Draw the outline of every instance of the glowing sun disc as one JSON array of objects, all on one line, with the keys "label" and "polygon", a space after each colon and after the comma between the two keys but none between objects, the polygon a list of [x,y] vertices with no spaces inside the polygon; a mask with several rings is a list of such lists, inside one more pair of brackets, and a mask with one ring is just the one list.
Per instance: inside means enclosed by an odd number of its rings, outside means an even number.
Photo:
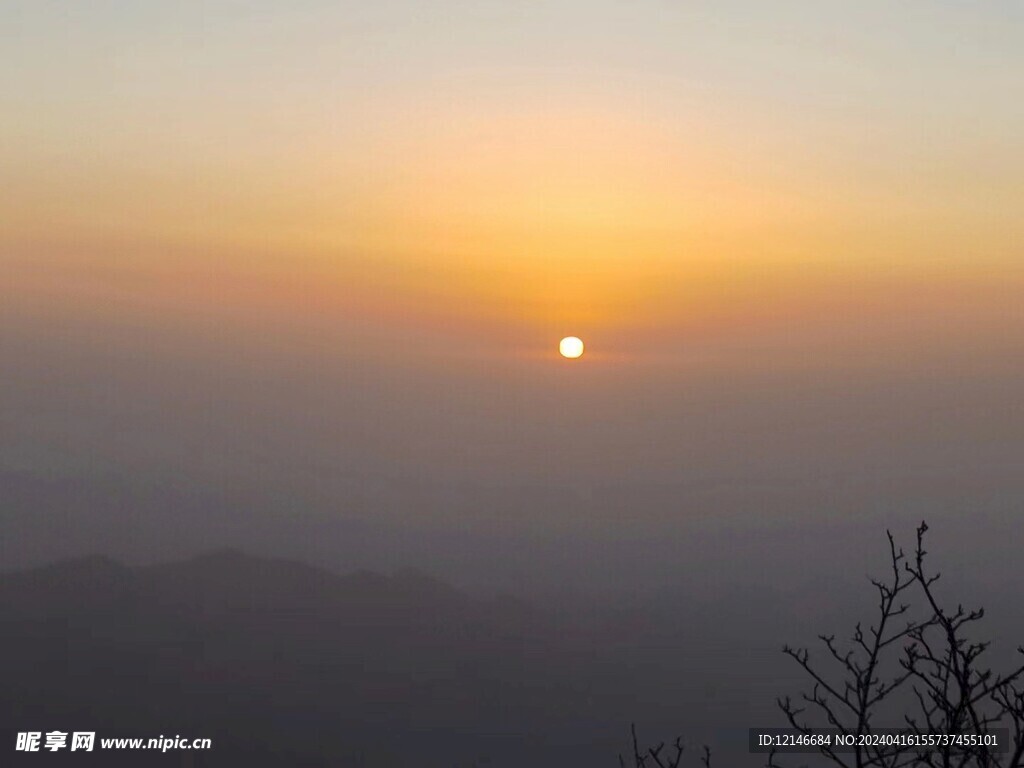
[{"label": "glowing sun disc", "polygon": [[581,339],[574,336],[570,336],[562,339],[559,344],[559,353],[564,357],[568,359],[576,359],[582,356],[584,349],[584,345]]}]

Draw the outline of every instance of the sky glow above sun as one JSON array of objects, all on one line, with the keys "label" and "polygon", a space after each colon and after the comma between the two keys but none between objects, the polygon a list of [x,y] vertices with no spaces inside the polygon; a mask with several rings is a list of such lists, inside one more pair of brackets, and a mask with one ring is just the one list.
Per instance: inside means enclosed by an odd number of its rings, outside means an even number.
[{"label": "sky glow above sun", "polygon": [[[467,349],[546,351],[565,327],[601,333],[601,352],[635,352],[652,338],[686,337],[687,346],[787,319],[808,331],[911,286],[939,297],[962,286],[1020,278],[1023,113],[1006,94],[1018,91],[1022,60],[1015,25],[995,14],[938,7],[924,17],[889,3],[866,3],[845,11],[814,3],[766,12],[755,3],[740,3],[734,14],[701,11],[700,4],[652,5],[643,13],[614,2],[450,5],[450,13],[421,13],[415,3],[221,6],[186,0],[170,6],[140,4],[131,14],[93,9],[70,18],[45,3],[0,13],[0,48],[6,68],[23,74],[0,85],[0,100],[14,117],[0,126],[0,158],[6,194],[0,204],[0,258],[11,259],[10,301],[99,315],[121,301],[160,320],[213,311],[284,329],[314,316],[365,333],[367,348],[388,349],[373,334],[396,338],[412,327]],[[818,31],[845,28],[843,56]],[[907,32],[881,41],[878,28]],[[206,17],[200,32],[184,19]]]}]

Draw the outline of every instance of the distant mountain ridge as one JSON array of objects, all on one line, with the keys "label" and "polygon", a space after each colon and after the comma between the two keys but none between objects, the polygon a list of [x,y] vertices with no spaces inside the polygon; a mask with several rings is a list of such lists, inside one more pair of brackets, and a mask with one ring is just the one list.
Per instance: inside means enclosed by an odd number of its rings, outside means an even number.
[{"label": "distant mountain ridge", "polygon": [[[219,748],[211,765],[277,765],[310,759],[310,765],[450,765],[451,752],[473,750],[467,757],[484,753],[510,715],[520,725],[540,716],[564,695],[549,692],[571,654],[553,653],[558,637],[547,614],[513,598],[477,599],[417,571],[407,570],[390,575],[364,570],[341,574],[289,560],[254,556],[235,549],[221,549],[178,562],[135,567],[101,556],[80,557],[33,569],[0,574],[0,633],[5,641],[0,673],[9,684],[0,696],[0,723],[15,730],[87,726],[134,735],[174,732],[213,736]],[[420,741],[450,740],[422,763],[409,763],[409,751],[422,751],[417,742],[395,737],[412,730]],[[485,734],[452,739],[458,730]],[[326,737],[341,724],[342,736]]]},{"label": "distant mountain ridge", "polygon": [[[258,768],[263,766],[448,768],[475,765],[503,768],[604,764],[617,753],[633,719],[652,731],[702,733],[701,723],[722,722],[740,707],[772,713],[773,671],[780,669],[776,641],[730,633],[722,618],[732,606],[665,598],[657,610],[644,603],[583,617],[532,605],[511,596],[481,599],[417,571],[339,573],[291,560],[256,556],[237,549],[218,549],[179,561],[133,567],[104,556],[77,557],[33,569],[0,573],[0,744],[18,731],[85,730],[131,737],[181,734],[214,739],[215,751],[174,765]],[[769,639],[794,620],[782,602],[769,601],[747,620]],[[149,766],[133,754],[75,758],[80,766]],[[66,755],[27,757],[14,765],[65,765]]]}]

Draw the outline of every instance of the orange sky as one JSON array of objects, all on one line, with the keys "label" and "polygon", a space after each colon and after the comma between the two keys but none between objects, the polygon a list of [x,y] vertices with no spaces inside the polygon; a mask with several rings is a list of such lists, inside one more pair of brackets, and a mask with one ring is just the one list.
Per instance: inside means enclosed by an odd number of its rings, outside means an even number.
[{"label": "orange sky", "polygon": [[[664,9],[642,27],[614,6],[593,8],[575,37],[553,38],[547,25],[573,11],[570,5],[497,19],[487,15],[400,19],[386,9],[339,17],[327,9],[211,17],[200,33],[160,28],[147,10],[74,34],[73,21],[26,11],[9,58],[23,77],[3,94],[14,118],[1,128],[4,187],[0,217],[0,257],[8,264],[6,292],[15,304],[61,295],[64,311],[101,315],[119,296],[139,313],[172,318],[197,306],[238,320],[272,311],[284,326],[315,314],[389,332],[428,328],[450,346],[540,349],[567,332],[591,338],[590,349],[624,360],[633,350],[672,349],[770,327],[782,315],[803,327],[830,326],[845,315],[893,311],[891,297],[915,291],[934,298],[918,302],[941,324],[941,305],[975,304],[980,324],[993,304],[972,297],[1022,282],[1023,113],[1008,95],[1019,56],[991,17],[962,28],[955,67],[944,56],[953,11],[938,12],[901,43],[875,34],[871,21],[909,22],[898,12],[870,6],[836,51],[816,35],[843,21],[829,15],[754,17],[743,48],[735,38],[737,20]],[[48,25],[68,46],[48,59],[30,45],[33,29]],[[804,41],[780,50],[772,35]]]}]

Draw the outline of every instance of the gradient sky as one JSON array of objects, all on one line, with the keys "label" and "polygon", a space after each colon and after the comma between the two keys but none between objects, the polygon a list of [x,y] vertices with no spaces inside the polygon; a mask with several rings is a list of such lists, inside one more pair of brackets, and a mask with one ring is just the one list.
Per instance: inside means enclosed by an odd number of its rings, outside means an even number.
[{"label": "gradient sky", "polygon": [[[657,2],[55,2],[14,0],[0,5],[0,470],[44,475],[166,477],[244,487],[314,488],[322,509],[350,508],[338,478],[395,477],[436,482],[588,488],[605,483],[819,484],[853,476],[865,485],[803,500],[803,512],[830,498],[844,508],[878,508],[878,485],[912,476],[994,487],[1019,474],[1024,428],[1018,397],[1024,384],[1024,11],[1019,3]],[[577,364],[557,359],[557,340],[569,333],[585,339],[589,354]],[[644,509],[658,520],[676,514],[654,499]],[[735,509],[759,508],[750,490]]]}]

